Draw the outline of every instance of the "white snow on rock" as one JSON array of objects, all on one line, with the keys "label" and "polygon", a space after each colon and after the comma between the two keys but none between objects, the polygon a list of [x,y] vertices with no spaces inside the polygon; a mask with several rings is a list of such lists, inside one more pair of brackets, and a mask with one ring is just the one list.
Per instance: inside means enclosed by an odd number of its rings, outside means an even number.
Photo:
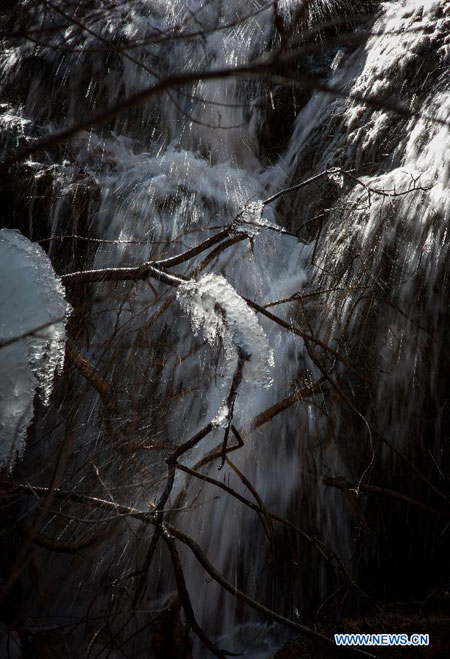
[{"label": "white snow on rock", "polygon": [[63,368],[65,339],[65,323],[71,309],[66,301],[63,288],[44,250],[15,230],[0,229],[0,259],[2,278],[0,293],[0,467],[12,468],[17,458],[22,458],[25,446],[26,431],[33,418],[33,397],[38,393],[44,404],[48,404],[55,372]]},{"label": "white snow on rock", "polygon": [[230,373],[233,369],[238,357],[238,351],[241,350],[247,358],[244,369],[244,378],[259,387],[270,387],[272,383],[271,369],[274,365],[273,352],[268,343],[267,338],[254,312],[223,276],[209,273],[196,280],[190,280],[177,288],[177,298],[184,311],[189,313],[194,334],[198,334],[202,329],[205,340],[212,345],[222,345],[225,355],[226,369]]}]

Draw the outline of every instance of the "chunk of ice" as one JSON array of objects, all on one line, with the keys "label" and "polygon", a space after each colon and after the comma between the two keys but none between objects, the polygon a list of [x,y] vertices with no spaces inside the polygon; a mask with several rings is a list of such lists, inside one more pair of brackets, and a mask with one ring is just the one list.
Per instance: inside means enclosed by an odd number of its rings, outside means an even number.
[{"label": "chunk of ice", "polygon": [[244,377],[258,386],[269,387],[272,383],[271,370],[274,364],[273,352],[268,343],[267,338],[254,312],[223,276],[210,273],[197,280],[185,282],[178,288],[177,298],[183,309],[189,313],[193,330],[196,335],[202,330],[206,341],[212,345],[223,345],[227,369],[232,369],[237,357],[239,348],[249,357],[244,366]]},{"label": "chunk of ice", "polygon": [[65,323],[70,310],[60,281],[55,274],[49,259],[41,247],[31,242],[16,230],[0,229],[0,259],[2,275],[2,286],[0,296],[0,466],[13,467],[16,457],[22,458],[25,446],[26,431],[33,417],[33,397],[37,390],[44,404],[48,404],[51,392],[54,373],[62,368],[64,360],[65,332]]}]

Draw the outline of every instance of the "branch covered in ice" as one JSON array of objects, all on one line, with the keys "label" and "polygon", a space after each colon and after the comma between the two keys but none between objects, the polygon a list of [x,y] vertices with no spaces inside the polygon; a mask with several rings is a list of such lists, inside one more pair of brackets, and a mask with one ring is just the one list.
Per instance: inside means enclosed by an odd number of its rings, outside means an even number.
[{"label": "branch covered in ice", "polygon": [[183,309],[189,313],[193,330],[197,335],[201,330],[207,342],[212,345],[223,345],[227,369],[231,371],[237,361],[239,353],[246,355],[244,376],[258,386],[270,387],[272,383],[271,370],[274,364],[273,352],[269,345],[265,334],[254,312],[223,276],[210,273],[197,280],[191,280],[180,285],[177,290],[177,298]]},{"label": "branch covered in ice", "polygon": [[65,299],[64,290],[47,256],[41,247],[31,242],[17,231],[2,229],[0,233],[0,257],[3,275],[0,302],[0,467],[6,465],[12,467],[16,458],[23,455],[27,428],[33,417],[33,400],[37,390],[44,404],[48,405],[54,373],[63,367],[65,340],[65,320],[71,310]]}]

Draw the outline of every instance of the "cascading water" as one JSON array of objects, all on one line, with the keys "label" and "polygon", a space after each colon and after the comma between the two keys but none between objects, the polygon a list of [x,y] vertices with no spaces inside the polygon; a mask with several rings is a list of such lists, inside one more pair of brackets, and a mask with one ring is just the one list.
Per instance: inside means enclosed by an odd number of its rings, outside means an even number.
[{"label": "cascading water", "polygon": [[[339,46],[332,22],[359,11],[358,3],[313,1],[305,18],[301,2],[204,2],[140,0],[72,6],[56,2],[22,2],[18,14],[2,21],[18,41],[8,41],[1,66],[4,153],[9,154],[173,74],[236,66],[259,58],[299,34],[319,34],[313,55],[297,56],[292,71],[277,71],[276,81],[231,78],[183,85],[121,115],[104,128],[83,132],[66,144],[15,167],[24,189],[7,206],[7,223],[44,242],[60,272],[133,266],[179,254],[233,224],[228,249],[206,252],[169,270],[182,282],[176,291],[154,280],[80,285],[67,289],[74,311],[69,324],[68,373],[48,413],[38,413],[25,458],[17,470],[22,481],[53,486],[142,510],[152,510],[165,486],[167,453],[212,422],[211,432],[179,461],[265,508],[259,514],[214,485],[177,471],[166,514],[169,523],[195,539],[215,567],[233,586],[293,621],[305,624],[320,607],[332,618],[338,594],[368,602],[361,590],[395,597],[406,590],[399,557],[406,554],[405,572],[449,546],[444,519],[438,549],[434,549],[435,519],[416,519],[390,557],[386,553],[395,525],[407,529],[403,509],[386,512],[367,498],[371,486],[392,494],[394,483],[412,499],[434,509],[436,495],[410,476],[404,461],[426,460],[425,478],[445,490],[447,413],[446,382],[438,365],[445,357],[448,284],[449,158],[450,152],[448,75],[450,8],[435,0],[404,0],[379,5],[376,17],[351,33],[362,38]],[[151,643],[158,657],[158,611],[165,611],[177,588],[167,548],[159,541],[149,569],[146,565],[153,529],[119,513],[83,509],[80,503],[57,510],[55,501],[37,530],[66,547],[82,538],[91,553],[86,563],[67,550],[45,556],[48,599],[33,591],[17,642],[23,649],[42,632],[59,629],[64,643],[83,648],[72,656],[149,657]],[[283,630],[240,602],[207,575],[192,552],[180,545],[180,556],[196,619],[219,646],[254,658],[271,657],[287,637]],[[344,93],[301,95],[287,78],[299,71]],[[286,127],[266,126],[285,82],[292,93]],[[230,420],[246,442],[223,465],[222,442]],[[317,175],[317,180],[269,204],[258,203],[286,186]],[[263,134],[290,132],[274,160],[264,143]],[[246,305],[246,298],[265,305],[288,329]],[[212,656],[202,643],[194,641],[194,657]],[[291,396],[317,382],[313,397]],[[421,529],[424,544],[405,549]],[[17,586],[12,609],[20,608],[23,596]],[[393,586],[380,587],[377,581],[387,572]],[[267,511],[289,521],[281,526]],[[372,536],[382,532],[381,551]],[[363,36],[368,24],[374,36]]]}]

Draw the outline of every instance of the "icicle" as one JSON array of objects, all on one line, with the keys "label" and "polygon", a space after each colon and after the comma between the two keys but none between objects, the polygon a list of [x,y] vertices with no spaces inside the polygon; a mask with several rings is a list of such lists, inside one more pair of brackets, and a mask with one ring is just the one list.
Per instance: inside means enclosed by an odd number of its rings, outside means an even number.
[{"label": "icicle", "polygon": [[274,365],[273,352],[254,312],[223,276],[209,273],[196,281],[189,281],[178,288],[177,298],[183,309],[190,314],[192,329],[196,335],[202,330],[206,341],[212,345],[223,345],[227,370],[231,369],[240,348],[249,358],[245,368],[245,373],[256,386],[270,387],[272,383],[271,370]]},{"label": "icicle", "polygon": [[2,264],[2,291],[0,299],[0,432],[0,466],[13,467],[16,457],[22,458],[25,446],[26,431],[33,418],[33,400],[37,390],[45,406],[49,402],[54,374],[62,369],[64,361],[65,324],[70,308],[65,299],[63,288],[42,248],[31,242],[17,231],[2,229],[0,233],[0,260]]}]

